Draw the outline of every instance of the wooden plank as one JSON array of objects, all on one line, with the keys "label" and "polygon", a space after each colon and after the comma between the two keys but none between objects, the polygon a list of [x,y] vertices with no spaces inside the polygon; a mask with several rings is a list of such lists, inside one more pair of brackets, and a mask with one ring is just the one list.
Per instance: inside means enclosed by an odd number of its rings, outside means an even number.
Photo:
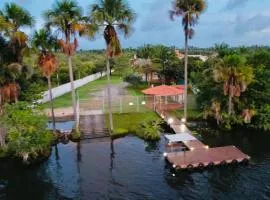
[{"label": "wooden plank", "polygon": [[196,150],[197,149],[202,148],[206,148],[207,146],[200,141],[198,140],[189,140],[191,141],[187,141],[183,143],[190,149],[192,148]]}]

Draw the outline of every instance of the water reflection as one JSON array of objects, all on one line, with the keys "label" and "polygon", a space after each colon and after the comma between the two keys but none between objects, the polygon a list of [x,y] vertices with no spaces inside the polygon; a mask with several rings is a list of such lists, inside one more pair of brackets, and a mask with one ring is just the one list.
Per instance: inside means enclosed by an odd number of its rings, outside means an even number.
[{"label": "water reflection", "polygon": [[115,152],[114,149],[114,140],[111,140],[110,145],[111,150],[110,157],[110,169],[112,172],[114,165]]},{"label": "water reflection", "polygon": [[240,133],[221,135],[216,134],[210,135],[201,135],[204,142],[212,146],[225,145],[236,145],[245,152],[251,155],[253,164],[246,166],[241,165],[228,167],[216,168],[208,170],[189,172],[179,171],[177,172],[168,165],[164,160],[163,154],[165,142],[163,139],[159,142],[155,143],[147,143],[135,137],[128,137],[116,140],[104,139],[85,141],[78,143],[70,143],[66,145],[60,144],[54,147],[50,159],[41,165],[26,169],[10,163],[0,162],[0,185],[2,180],[7,181],[7,188],[2,195],[0,191],[0,199],[44,199],[48,200],[53,199],[129,199],[133,200],[140,199],[210,199],[269,199],[270,179],[270,173],[269,168],[270,162],[269,135],[251,135],[245,136]]}]

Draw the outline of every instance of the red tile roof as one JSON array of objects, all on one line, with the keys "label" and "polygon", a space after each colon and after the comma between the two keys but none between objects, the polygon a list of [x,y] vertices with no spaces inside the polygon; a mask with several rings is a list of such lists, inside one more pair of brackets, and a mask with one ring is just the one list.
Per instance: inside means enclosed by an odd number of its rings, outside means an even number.
[{"label": "red tile roof", "polygon": [[180,95],[184,93],[184,86],[179,86],[181,85],[176,86],[172,86],[163,85],[159,86],[150,88],[147,89],[142,91],[143,93],[147,95],[162,96],[173,96]]}]

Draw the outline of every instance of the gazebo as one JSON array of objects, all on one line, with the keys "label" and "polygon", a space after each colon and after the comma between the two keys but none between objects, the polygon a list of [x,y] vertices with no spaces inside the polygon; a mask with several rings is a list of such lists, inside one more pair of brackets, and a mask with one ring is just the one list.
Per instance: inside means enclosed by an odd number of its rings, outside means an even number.
[{"label": "gazebo", "polygon": [[165,85],[160,85],[162,86],[153,87],[146,89],[141,92],[150,97],[148,98],[147,99],[147,104],[146,102],[147,107],[151,108],[155,110],[157,109],[162,111],[163,110],[172,110],[179,109],[183,107],[184,97],[184,86],[180,85],[175,85],[171,86]]}]

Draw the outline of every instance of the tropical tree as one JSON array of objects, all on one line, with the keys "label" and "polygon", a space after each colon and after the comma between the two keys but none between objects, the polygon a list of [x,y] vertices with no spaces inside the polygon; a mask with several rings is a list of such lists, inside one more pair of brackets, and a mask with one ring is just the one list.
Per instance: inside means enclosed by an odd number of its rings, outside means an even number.
[{"label": "tropical tree", "polygon": [[55,56],[52,52],[57,48],[57,41],[56,37],[53,36],[49,30],[42,29],[38,31],[35,31],[34,35],[32,39],[32,45],[35,49],[39,51],[38,62],[38,64],[41,68],[41,70],[43,74],[47,79],[48,83],[49,94],[51,105],[51,111],[53,123],[53,130],[55,134],[56,132],[55,118],[54,109],[53,96],[52,91],[52,87],[51,76],[55,73],[57,66],[57,61]]},{"label": "tropical tree", "polygon": [[20,87],[17,81],[23,74],[24,76],[24,70],[25,66],[24,66],[19,63],[11,63],[13,64],[6,65],[6,64],[1,67],[0,70],[0,115],[2,112],[2,107],[5,103],[16,102],[18,101],[18,99],[20,91]]},{"label": "tropical tree", "polygon": [[20,29],[23,27],[30,27],[34,25],[34,19],[29,12],[21,7],[14,3],[6,3],[3,10],[1,11],[0,12],[0,28],[4,33],[4,35],[10,39],[9,44],[12,49],[13,55],[13,62],[15,62],[22,63],[23,59],[23,53],[27,46],[27,44],[28,36]]},{"label": "tropical tree", "polygon": [[194,30],[193,28],[198,22],[199,17],[206,7],[206,4],[204,0],[175,0],[173,4],[173,8],[170,12],[170,16],[172,20],[176,17],[182,16],[182,23],[184,31],[185,39],[185,83],[184,102],[184,118],[187,119],[187,102],[188,78],[188,40],[193,38],[194,34]]},{"label": "tropical tree", "polygon": [[71,85],[72,99],[73,109],[74,119],[75,117],[76,130],[78,130],[79,123],[78,118],[76,98],[74,82],[74,77],[72,63],[72,57],[76,52],[77,47],[78,49],[78,45],[77,34],[86,34],[90,35],[93,33],[88,30],[91,30],[91,27],[83,21],[82,14],[82,9],[78,5],[78,3],[74,0],[59,0],[53,5],[52,9],[48,10],[44,13],[45,19],[47,22],[46,26],[49,28],[52,27],[56,29],[63,34],[63,38],[59,42],[63,52],[68,58],[69,74],[70,81]]},{"label": "tropical tree", "polygon": [[140,58],[148,59],[152,57],[153,53],[153,46],[149,44],[148,44],[146,45],[145,45],[141,47],[139,47],[136,51],[136,56],[138,56]]},{"label": "tropical tree", "polygon": [[[175,64],[174,66],[175,62],[179,61],[176,56],[174,48],[167,47],[162,45],[155,45],[157,46],[153,46],[153,62],[158,64],[160,67],[161,68],[159,73],[162,78],[163,83],[171,83],[174,79],[176,82],[176,79],[175,79],[178,75],[179,70]],[[179,64],[180,62],[176,63]]]},{"label": "tropical tree", "polygon": [[110,59],[117,56],[120,56],[122,52],[121,47],[120,41],[116,30],[122,31],[126,37],[131,31],[131,25],[135,18],[135,14],[124,0],[98,0],[97,3],[91,5],[91,9],[89,15],[90,18],[93,23],[98,25],[103,32],[105,41],[107,46],[106,50],[107,68],[108,90],[110,121],[110,129],[113,130],[113,124],[111,107],[110,82]]},{"label": "tropical tree", "polygon": [[223,92],[225,96],[228,96],[228,115],[230,116],[233,112],[234,108],[233,107],[233,98],[236,97],[240,97],[242,92],[245,92],[248,86],[253,80],[254,76],[252,67],[246,65],[246,62],[244,58],[238,55],[233,55],[225,56],[224,59],[220,60],[221,61],[217,63],[217,65],[213,71],[213,76],[215,81],[218,82],[223,83]]},{"label": "tropical tree", "polygon": [[27,35],[23,32],[21,30],[22,27],[29,27],[34,24],[34,20],[30,13],[14,3],[6,3],[4,7],[0,12],[0,58],[1,56],[0,62],[1,66],[0,71],[0,107],[2,108],[3,104],[7,102],[16,102],[18,99],[20,89],[19,85],[17,81],[20,77],[24,76],[28,79],[32,74],[32,70],[27,66],[22,64],[23,57],[23,53],[27,45]]}]

